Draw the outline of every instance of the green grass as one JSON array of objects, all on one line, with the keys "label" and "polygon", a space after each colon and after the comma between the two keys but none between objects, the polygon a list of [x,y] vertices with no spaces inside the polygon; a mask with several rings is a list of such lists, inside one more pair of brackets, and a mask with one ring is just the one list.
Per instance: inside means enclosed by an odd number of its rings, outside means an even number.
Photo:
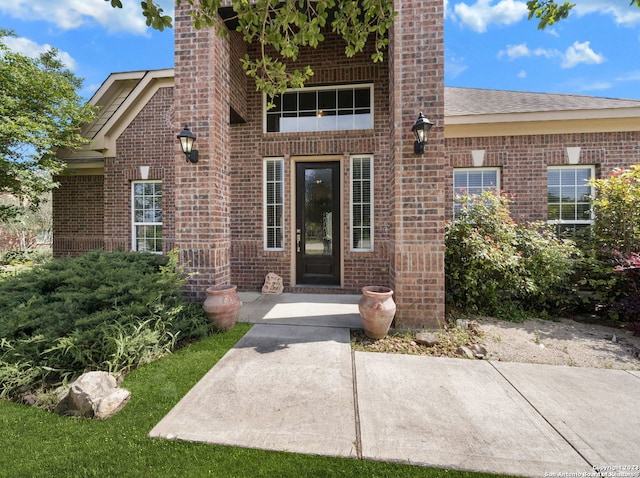
[{"label": "green grass", "polygon": [[403,477],[488,477],[493,475],[429,469],[407,465],[266,451],[147,438],[148,433],[180,399],[249,329],[249,325],[238,323],[233,330],[206,338],[157,361],[139,368],[128,375],[122,386],[132,391],[132,398],[125,408],[113,417],[105,421],[65,418],[38,409],[9,402],[0,402],[0,476],[5,477],[228,477]]}]

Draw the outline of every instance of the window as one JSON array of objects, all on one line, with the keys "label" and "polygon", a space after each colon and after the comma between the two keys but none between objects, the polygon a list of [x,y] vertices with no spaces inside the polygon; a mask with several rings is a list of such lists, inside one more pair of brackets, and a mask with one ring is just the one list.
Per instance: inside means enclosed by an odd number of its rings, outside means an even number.
[{"label": "window", "polygon": [[133,250],[142,252],[143,251],[158,253],[162,253],[162,183],[157,181],[141,181],[132,183],[132,213],[133,225],[132,229],[133,243]]},{"label": "window", "polygon": [[581,229],[589,227],[593,222],[590,204],[590,200],[593,193],[592,187],[588,183],[594,175],[594,166],[584,167],[549,167],[547,180],[548,188],[547,202],[548,206],[548,222],[556,226],[556,230],[558,234],[568,233],[573,235]]},{"label": "window", "polygon": [[275,96],[272,101],[274,107],[266,111],[266,132],[300,132],[323,131],[337,131],[373,128],[372,100],[373,90],[372,85],[359,85],[340,87],[310,88],[294,90]]},{"label": "window", "polygon": [[351,158],[351,249],[354,251],[373,251],[373,173],[372,156],[359,156]]},{"label": "window", "polygon": [[264,234],[265,250],[283,250],[284,224],[283,218],[284,210],[284,194],[283,169],[284,161],[281,157],[276,159],[265,159],[264,164]]},{"label": "window", "polygon": [[459,213],[461,206],[459,196],[479,195],[488,190],[499,190],[499,168],[474,168],[472,169],[454,169],[454,214]]}]

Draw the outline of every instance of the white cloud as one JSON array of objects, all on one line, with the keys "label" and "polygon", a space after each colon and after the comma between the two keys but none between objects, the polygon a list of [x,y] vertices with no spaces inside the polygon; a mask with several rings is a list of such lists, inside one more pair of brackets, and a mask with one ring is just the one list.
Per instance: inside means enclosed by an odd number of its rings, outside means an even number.
[{"label": "white cloud", "polygon": [[550,50],[541,48],[537,48],[533,50],[529,49],[526,43],[515,45],[508,45],[506,49],[498,52],[498,58],[502,58],[504,56],[511,60],[522,57],[530,57],[532,56],[550,58],[558,57],[562,54],[558,50],[552,49]]},{"label": "white cloud", "polygon": [[[35,58],[39,56],[43,53],[53,48],[50,44],[45,44],[41,45],[27,38],[7,36],[3,38],[3,43],[11,50],[17,53],[19,53],[30,58]],[[74,70],[78,67],[76,61],[66,52],[62,51],[58,51],[58,57],[63,64],[70,70]]]},{"label": "white cloud", "polygon": [[488,26],[492,24],[503,25],[508,25],[519,22],[528,15],[526,3],[512,0],[501,0],[493,6],[493,0],[479,0],[471,6],[464,3],[459,3],[454,6],[454,11],[458,16],[462,24],[477,32],[482,33],[486,31]]},{"label": "white cloud", "polygon": [[526,78],[527,76],[527,72],[523,70],[521,70],[517,75],[518,78]]},{"label": "white cloud", "polygon": [[582,43],[575,41],[572,46],[568,47],[565,53],[561,64],[562,68],[572,68],[581,63],[592,64],[600,64],[605,61],[605,57],[593,51],[590,46],[590,42],[586,41]]},{"label": "white cloud", "polygon": [[527,57],[531,55],[530,51],[526,44],[527,43],[523,43],[518,45],[508,45],[506,50],[502,50],[498,52],[498,59],[506,55],[509,59],[513,59],[521,57]]},{"label": "white cloud", "polygon": [[593,51],[590,46],[590,42],[586,41],[582,43],[575,41],[563,54],[559,50],[553,49],[536,48],[532,50],[524,43],[516,45],[507,45],[506,49],[498,51],[497,58],[507,57],[510,60],[526,57],[543,57],[548,59],[557,58],[562,58],[561,64],[562,68],[572,68],[582,63],[589,64],[599,64],[605,62],[605,57]]},{"label": "white cloud", "polygon": [[582,84],[579,89],[581,91],[599,91],[611,89],[612,85],[610,82],[599,81],[595,81],[597,82]]},{"label": "white cloud", "polygon": [[[60,29],[67,30],[75,29],[87,24],[96,23],[104,27],[110,32],[124,32],[144,34],[148,31],[139,3],[134,1],[124,1],[122,9],[112,8],[110,2],[100,0],[0,0],[0,12],[5,15],[26,20],[42,20],[50,22]],[[162,7],[167,14],[174,15],[173,0],[161,0],[156,3]]]},{"label": "white cloud", "polygon": [[623,76],[619,77],[616,78],[616,81],[640,81],[640,71],[633,71],[628,73]]},{"label": "white cloud", "polygon": [[465,63],[465,59],[462,57],[457,57],[454,55],[449,55],[445,62],[445,75],[451,78],[455,78],[463,72],[469,68]]},{"label": "white cloud", "polygon": [[629,27],[640,24],[640,8],[634,5],[630,5],[629,0],[579,0],[574,8],[575,14],[582,15],[593,13],[598,13],[613,16],[617,24]]}]

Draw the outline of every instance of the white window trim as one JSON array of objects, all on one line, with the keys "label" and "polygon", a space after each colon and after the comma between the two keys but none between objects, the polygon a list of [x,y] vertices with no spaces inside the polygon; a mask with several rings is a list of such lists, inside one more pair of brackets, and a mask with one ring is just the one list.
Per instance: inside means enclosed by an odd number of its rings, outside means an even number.
[{"label": "white window trim", "polygon": [[501,167],[474,167],[472,168],[454,168],[452,177],[453,181],[453,212],[454,218],[456,211],[456,200],[457,196],[455,184],[455,172],[463,172],[468,173],[468,172],[491,171],[496,171],[496,184],[495,191],[500,191],[501,187]]},{"label": "white window trim", "polygon": [[[374,211],[374,189],[375,185],[374,178],[374,159],[373,155],[354,155],[350,157],[350,181],[349,185],[350,189],[349,214],[350,219],[349,226],[349,236],[350,252],[370,252],[374,251],[374,220],[375,216]],[[354,159],[369,159],[370,163],[370,170],[371,174],[370,181],[370,196],[369,200],[370,206],[370,238],[370,248],[355,248],[353,242],[354,223],[353,210],[353,180],[353,165]]]},{"label": "white window trim", "polygon": [[[285,199],[284,196],[285,192],[284,175],[284,157],[265,157],[263,160],[263,178],[262,182],[263,194],[263,251],[284,251],[285,237],[284,212]],[[281,170],[280,178],[281,177],[283,199],[282,204],[282,209],[283,211],[281,219],[282,223],[281,230],[282,228],[282,246],[277,248],[268,248],[268,230],[267,207],[267,164],[271,161],[277,161]]]},{"label": "white window trim", "polygon": [[[469,172],[490,171],[496,171],[496,190],[500,190],[501,184],[501,168],[497,167],[476,167],[472,168],[453,168],[454,176],[456,172]],[[454,184],[454,193],[455,191],[455,182]]]},{"label": "white window trim", "polygon": [[[371,127],[366,129],[374,129],[374,123],[375,114],[374,107],[374,100],[375,96],[373,83],[358,83],[354,84],[347,84],[323,86],[313,86],[302,88],[297,88],[287,89],[285,93],[304,91],[308,92],[312,91],[333,90],[364,88],[369,88],[370,92],[370,106],[372,122]],[[267,107],[268,99],[266,93],[263,93],[263,106],[262,110],[263,116],[263,134],[300,134],[330,131],[358,131],[356,130],[331,130],[296,132],[267,132]]]},{"label": "white window trim", "polygon": [[[552,225],[579,225],[592,226],[594,223],[594,214],[592,209],[590,209],[590,218],[585,220],[563,220],[561,219],[547,220],[547,224]],[[547,173],[551,170],[559,170],[564,169],[568,170],[583,169],[589,169],[590,171],[591,178],[595,178],[595,165],[562,165],[560,166],[547,166]],[[594,187],[590,185],[591,191],[591,197],[593,197],[595,192]],[[547,199],[546,203],[548,208],[548,188],[547,191]]]},{"label": "white window trim", "polygon": [[[135,184],[153,183],[162,184],[162,180],[137,180],[131,182],[130,206],[131,212],[131,243],[132,251],[138,251],[137,247],[136,226],[141,225],[163,226],[163,222],[135,222]],[[156,254],[162,254],[162,251],[143,251],[146,252]],[[164,236],[163,238],[163,247],[164,245]],[[164,190],[163,195],[164,197]]]}]

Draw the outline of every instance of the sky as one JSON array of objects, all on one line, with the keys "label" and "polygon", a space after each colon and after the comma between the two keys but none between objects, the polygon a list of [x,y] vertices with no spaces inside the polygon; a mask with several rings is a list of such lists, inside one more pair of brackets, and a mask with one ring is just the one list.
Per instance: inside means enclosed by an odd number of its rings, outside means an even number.
[{"label": "sky", "polygon": [[[537,30],[537,22],[527,20],[526,3],[515,0],[445,0],[445,86],[573,94],[604,97],[640,99],[640,8],[629,5],[629,0],[573,0],[577,5],[568,18],[542,31]],[[157,31],[145,26],[139,0],[122,0],[123,9],[113,9],[107,0],[0,0],[0,29],[13,30],[18,37],[3,39],[7,46],[26,55],[35,55],[52,46],[58,49],[65,64],[78,76],[84,79],[82,95],[89,99],[112,72],[169,68],[173,67],[173,30]],[[173,0],[156,0],[168,14],[173,15]]]}]

